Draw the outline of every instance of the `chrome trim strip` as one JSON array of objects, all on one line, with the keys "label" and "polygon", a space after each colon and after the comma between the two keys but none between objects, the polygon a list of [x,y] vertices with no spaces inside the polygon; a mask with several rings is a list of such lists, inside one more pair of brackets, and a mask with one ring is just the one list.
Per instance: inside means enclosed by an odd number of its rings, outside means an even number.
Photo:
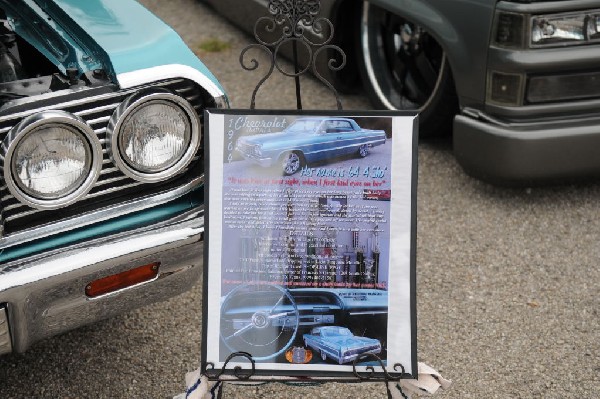
[{"label": "chrome trim strip", "polygon": [[103,221],[119,217],[134,212],[136,212],[156,206],[180,197],[203,184],[204,180],[203,176],[195,179],[184,185],[169,191],[138,198],[125,203],[110,206],[110,207],[97,210],[87,214],[47,225],[40,226],[33,229],[20,232],[4,237],[2,241],[3,248],[22,244],[60,233],[62,233]]},{"label": "chrome trim strip", "polygon": [[[114,166],[110,166],[102,169],[101,174],[102,175],[117,172],[120,170]],[[108,160],[103,160],[103,165],[108,164],[112,164],[112,162],[111,161],[107,159]]]},{"label": "chrome trim strip", "polygon": [[135,187],[142,185],[144,183],[137,182],[133,182],[128,184],[127,184],[116,187],[110,187],[106,189],[104,189],[94,193],[88,194],[88,198],[93,198],[109,194],[113,192],[118,192]]},{"label": "chrome trim strip", "polygon": [[174,64],[165,65],[118,74],[117,77],[119,84],[123,89],[126,89],[146,84],[153,81],[177,78],[187,78],[197,83],[201,86],[214,98],[222,97],[225,93],[208,77],[196,69],[186,65]]},{"label": "chrome trim strip", "polygon": [[[381,145],[385,143],[385,139],[375,139],[365,142],[360,142],[343,146],[339,146],[331,148],[325,149],[316,150],[311,152],[306,152],[305,155],[308,154],[315,154],[319,153],[339,150],[349,148],[357,147],[357,148],[363,145],[366,145],[373,146],[373,144],[377,145]],[[299,146],[299,148],[304,147],[306,146]],[[381,143],[379,142],[384,141]],[[379,143],[381,144],[376,144]]]},{"label": "chrome trim strip", "polygon": [[[106,125],[105,124],[109,122],[110,117],[108,116],[104,116],[99,118],[93,119],[91,119],[87,121],[89,125],[102,124]],[[102,129],[97,129],[100,130]]]},{"label": "chrome trim strip", "polygon": [[[136,91],[134,88],[129,90],[126,90],[97,95],[94,95],[88,98],[66,101],[59,104],[61,109],[69,108],[75,106],[84,106],[91,103],[95,103],[112,98],[126,96]],[[18,120],[37,112],[56,110],[57,108],[57,104],[50,105],[31,109],[23,112],[10,114],[0,118],[0,123],[12,120]]]},{"label": "chrome trim strip", "polygon": [[109,111],[110,112],[116,108],[121,103],[120,101],[108,105],[92,108],[87,108],[83,110],[72,113],[76,115],[82,117],[92,114],[96,113],[105,112]]},{"label": "chrome trim strip", "polygon": [[[111,183],[119,182],[124,180],[128,180],[128,178],[124,176],[119,176],[117,177],[103,180],[94,186],[95,192],[86,194],[86,199],[93,198],[113,192],[117,192],[143,184],[144,183],[135,182],[114,187],[102,188]],[[19,202],[19,203],[14,204],[3,207],[3,211],[9,211],[21,208],[25,208],[28,209],[16,214],[14,214],[6,218],[5,221],[10,221],[18,219],[24,216],[40,212],[41,210],[28,208],[25,204]]]},{"label": "chrome trim strip", "polygon": [[350,316],[367,315],[375,315],[386,314],[389,312],[386,310],[382,310],[378,311],[369,311],[351,312],[349,314]]},{"label": "chrome trim strip", "polygon": [[126,176],[119,176],[108,179],[104,179],[98,182],[97,183],[95,187],[95,188],[112,183],[118,182],[119,181],[128,180],[128,177]]},{"label": "chrome trim strip", "polygon": [[[14,220],[19,219],[23,217],[32,215],[37,213],[41,211],[39,210],[28,208],[29,210],[24,211],[19,213],[18,215],[14,215],[6,217],[5,217],[4,221],[6,222],[10,222]],[[14,206],[13,207],[9,207],[3,208],[7,211],[19,206]]]}]

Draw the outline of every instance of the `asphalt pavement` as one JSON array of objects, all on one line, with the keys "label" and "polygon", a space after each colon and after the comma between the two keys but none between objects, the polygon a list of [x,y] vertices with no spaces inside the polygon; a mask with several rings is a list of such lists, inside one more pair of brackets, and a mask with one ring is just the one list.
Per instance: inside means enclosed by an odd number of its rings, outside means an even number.
[{"label": "asphalt pavement", "polygon": [[[549,187],[519,188],[497,188],[467,176],[453,158],[450,140],[424,142],[419,145],[417,290],[418,302],[418,358],[454,381],[452,388],[435,396],[442,398],[600,398],[600,247],[598,243],[600,224],[600,181]],[[200,355],[201,283],[193,291],[169,300],[38,343],[26,353],[0,357],[0,398],[169,398],[184,390],[184,374],[198,366]],[[195,0],[142,0],[144,4],[175,28],[222,82],[235,108],[247,108],[257,79],[240,68],[238,60],[241,49],[252,40]],[[385,397],[383,386],[370,384],[350,385],[330,384],[303,388],[272,385],[257,387],[225,387],[225,397],[264,398],[322,397],[327,398]],[[257,108],[295,108],[293,81],[275,77],[258,93]],[[305,109],[333,109],[336,103],[329,90],[308,78],[302,82]],[[344,96],[344,109],[370,109],[363,96]],[[205,51],[207,42],[221,44],[216,52]]]}]

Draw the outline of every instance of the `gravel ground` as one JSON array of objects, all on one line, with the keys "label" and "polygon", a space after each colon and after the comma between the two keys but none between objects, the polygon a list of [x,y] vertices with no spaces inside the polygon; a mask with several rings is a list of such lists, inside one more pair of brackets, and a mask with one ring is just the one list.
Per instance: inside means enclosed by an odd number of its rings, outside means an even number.
[{"label": "gravel ground", "polygon": [[[453,157],[449,141],[422,143],[419,149],[418,231],[418,357],[454,381],[453,388],[436,395],[441,398],[596,398],[600,396],[600,277],[598,236],[600,223],[599,182],[543,188],[511,189],[491,187],[464,174]],[[38,343],[26,353],[0,357],[0,398],[169,398],[184,390],[184,373],[198,367],[201,318],[201,289],[199,283],[193,291],[164,302]],[[215,73],[229,93],[234,107],[248,107],[255,80],[239,67],[238,56],[250,39],[193,0],[145,0],[141,2],[174,27]],[[285,398],[316,397],[329,398],[386,397],[382,385],[348,385],[328,384],[318,387],[299,388],[276,385],[243,388],[226,386],[225,397],[253,398],[278,397]],[[281,104],[295,104],[293,82],[275,77],[258,96],[258,108],[282,108]],[[305,109],[333,109],[333,97],[325,88],[311,81],[303,81]],[[199,50],[204,42],[214,38],[229,45],[225,50],[210,53]],[[344,97],[345,109],[369,109],[369,105],[360,96]]]}]

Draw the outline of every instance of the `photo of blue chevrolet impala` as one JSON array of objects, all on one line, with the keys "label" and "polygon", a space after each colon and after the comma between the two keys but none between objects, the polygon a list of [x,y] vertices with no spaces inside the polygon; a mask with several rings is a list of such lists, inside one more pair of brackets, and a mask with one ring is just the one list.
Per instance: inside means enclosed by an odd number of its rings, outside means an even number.
[{"label": "photo of blue chevrolet impala", "polygon": [[316,327],[312,329],[310,334],[304,334],[303,338],[305,346],[313,348],[321,357],[324,362],[329,358],[340,364],[348,363],[365,354],[377,354],[381,352],[381,343],[376,339],[365,337],[355,336],[347,327],[331,326]]},{"label": "photo of blue chevrolet impala", "polygon": [[307,117],[297,119],[281,132],[241,137],[237,142],[236,149],[246,158],[264,167],[281,166],[282,173],[287,176],[295,174],[304,166],[310,163],[355,154],[360,157],[367,157],[370,148],[379,145],[386,144],[386,133],[382,130],[371,130],[361,128],[353,119],[333,117]]}]

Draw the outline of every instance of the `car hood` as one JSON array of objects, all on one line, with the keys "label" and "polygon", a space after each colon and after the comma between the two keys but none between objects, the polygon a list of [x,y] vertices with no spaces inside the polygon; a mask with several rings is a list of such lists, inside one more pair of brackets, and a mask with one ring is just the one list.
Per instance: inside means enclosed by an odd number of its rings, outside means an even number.
[{"label": "car hood", "polygon": [[175,64],[187,65],[197,69],[208,77],[220,87],[216,79],[191,51],[171,28],[137,2],[132,0],[0,0],[16,32],[41,52],[63,72],[68,68],[77,67],[81,73],[96,69],[104,69],[115,83],[119,74],[130,72],[162,65]]}]

